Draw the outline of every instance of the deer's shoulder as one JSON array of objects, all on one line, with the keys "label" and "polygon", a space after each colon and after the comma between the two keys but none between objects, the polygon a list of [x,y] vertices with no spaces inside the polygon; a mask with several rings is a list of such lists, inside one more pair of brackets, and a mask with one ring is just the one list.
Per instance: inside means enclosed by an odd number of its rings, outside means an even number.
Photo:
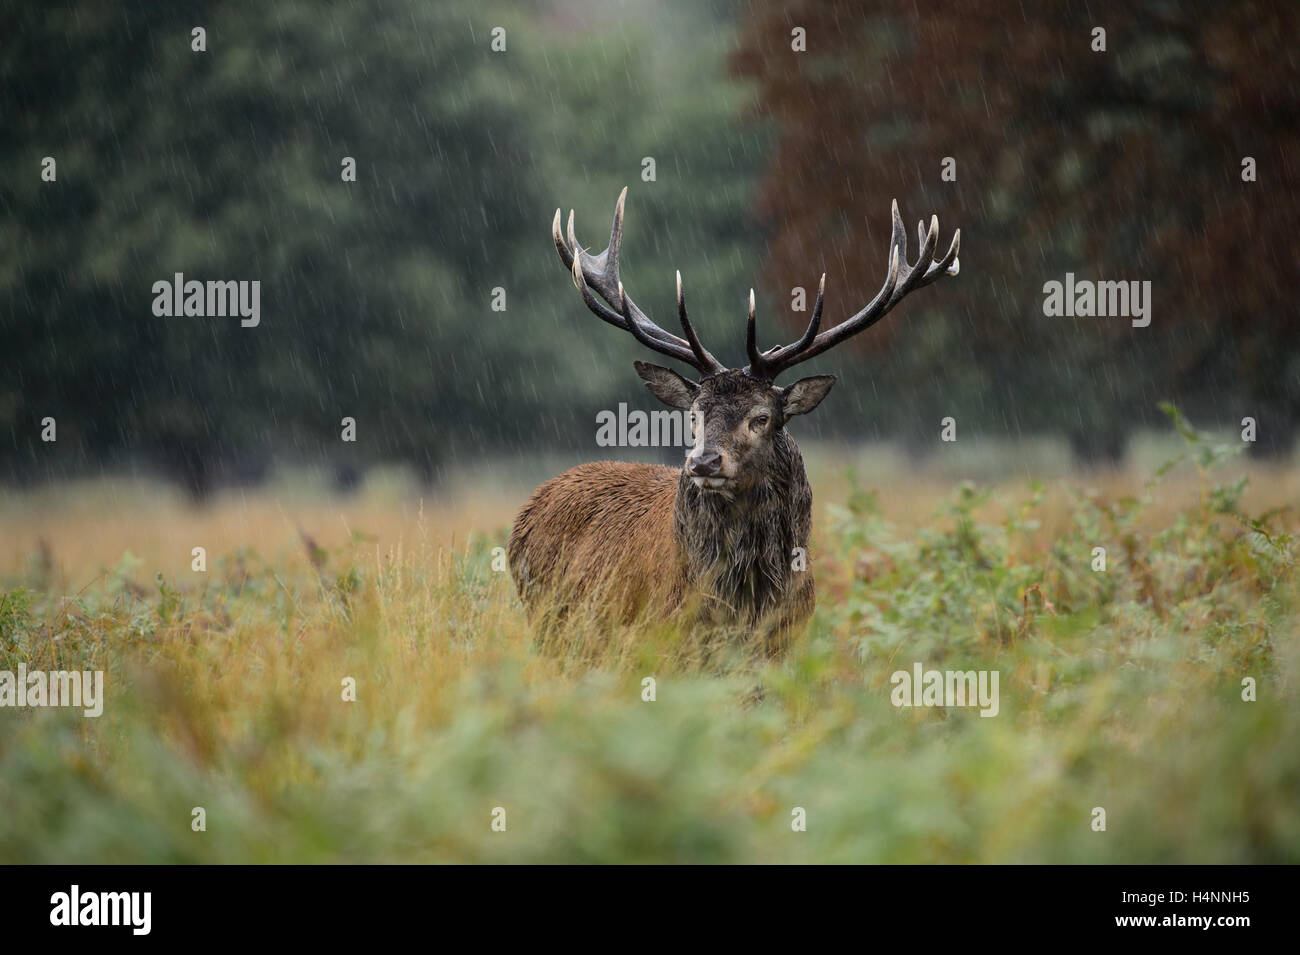
[{"label": "deer's shoulder", "polygon": [[666,503],[670,507],[681,470],[662,465],[609,461],[601,461],[582,464],[567,470],[538,488],[530,502],[531,506],[589,516],[594,511],[643,511]]},{"label": "deer's shoulder", "polygon": [[631,494],[660,492],[666,487],[676,487],[680,474],[680,469],[666,466],[642,463],[611,461],[598,461],[581,464],[567,470],[543,485],[538,491],[550,488],[557,492],[599,487],[604,493],[613,490],[623,490]]}]

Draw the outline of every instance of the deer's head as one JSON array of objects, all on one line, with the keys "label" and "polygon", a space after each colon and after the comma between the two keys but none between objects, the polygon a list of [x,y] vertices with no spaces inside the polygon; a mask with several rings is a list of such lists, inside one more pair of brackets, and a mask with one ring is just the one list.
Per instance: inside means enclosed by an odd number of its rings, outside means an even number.
[{"label": "deer's head", "polygon": [[919,256],[912,266],[906,262],[906,234],[895,202],[892,208],[892,236],[887,275],[879,293],[861,311],[828,330],[820,330],[826,280],[823,273],[811,319],[802,337],[794,343],[759,352],[756,343],[755,298],[751,288],[746,340],[748,365],[730,370],[703,348],[688,318],[679,271],[677,275],[677,307],[684,338],[670,334],[651,321],[628,297],[618,275],[626,187],[618,197],[608,249],[594,256],[584,251],[575,236],[573,212],[569,215],[567,243],[560,229],[561,213],[557,208],[552,229],[555,246],[588,308],[606,323],[628,332],[649,349],[690,365],[699,373],[699,381],[692,381],[670,369],[639,361],[635,368],[651,392],[667,405],[689,412],[694,444],[686,459],[685,472],[700,489],[731,495],[745,490],[767,474],[788,418],[814,410],[834,385],[834,376],[813,376],[781,388],[775,382],[776,376],[875,324],[909,292],[959,271],[960,229],[955,233],[947,254],[937,261],[938,221],[933,216],[928,229],[918,223]]},{"label": "deer's head", "polygon": [[744,491],[771,471],[771,461],[776,452],[776,443],[789,417],[812,411],[836,382],[833,376],[809,377],[782,388],[747,374],[742,370],[725,370],[692,382],[672,370],[644,362],[635,362],[637,371],[652,393],[667,405],[688,411],[693,443],[684,463],[686,473],[700,490],[735,494]]}]

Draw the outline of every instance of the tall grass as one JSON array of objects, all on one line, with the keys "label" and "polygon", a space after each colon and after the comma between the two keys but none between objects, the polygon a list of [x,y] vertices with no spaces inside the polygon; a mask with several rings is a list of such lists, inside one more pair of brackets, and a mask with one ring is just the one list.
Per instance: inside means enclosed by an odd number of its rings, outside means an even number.
[{"label": "tall grass", "polygon": [[[1122,493],[1074,483],[1004,489],[959,484],[925,522],[892,524],[880,494],[852,482],[819,512],[812,558],[820,605],[809,631],[780,662],[698,666],[671,622],[538,647],[506,576],[492,567],[510,517],[450,547],[435,518],[416,513],[401,540],[384,544],[359,531],[325,546],[304,535],[297,553],[267,558],[238,545],[211,556],[207,573],[154,574],[128,553],[89,586],[60,588],[40,555],[0,593],[0,669],[105,669],[108,701],[99,720],[68,710],[0,709],[0,862],[1300,862],[1300,662],[1293,509],[1246,510],[1250,490],[1233,455],[1179,420],[1186,453]],[[1000,671],[1001,711],[892,707],[890,674],[919,662],[930,668]],[[794,808],[807,811],[807,831],[791,830]],[[191,829],[194,807],[206,810],[206,832]],[[1106,571],[1093,571],[1094,547],[1106,547]],[[1243,702],[1243,678],[1255,680],[1257,701]],[[1093,830],[1094,807],[1106,809],[1106,831]],[[506,831],[492,831],[494,808],[505,809]],[[342,700],[347,677],[356,681],[356,702]],[[643,700],[647,676],[656,679],[654,702]],[[1175,508],[1173,487],[1193,489]]]}]

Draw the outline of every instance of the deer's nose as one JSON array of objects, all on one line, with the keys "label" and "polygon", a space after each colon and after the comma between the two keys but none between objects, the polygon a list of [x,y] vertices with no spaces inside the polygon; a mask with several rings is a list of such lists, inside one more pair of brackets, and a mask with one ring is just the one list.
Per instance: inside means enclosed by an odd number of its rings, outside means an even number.
[{"label": "deer's nose", "polygon": [[691,476],[700,477],[716,477],[722,472],[722,457],[718,452],[705,450],[690,455],[687,459],[687,471]]}]

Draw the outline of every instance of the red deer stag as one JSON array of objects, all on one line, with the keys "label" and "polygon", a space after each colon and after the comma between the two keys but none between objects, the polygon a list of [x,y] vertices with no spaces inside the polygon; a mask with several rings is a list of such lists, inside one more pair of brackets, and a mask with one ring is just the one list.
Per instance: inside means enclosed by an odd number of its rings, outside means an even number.
[{"label": "red deer stag", "polygon": [[617,202],[608,249],[592,256],[577,241],[571,212],[566,243],[557,209],[552,227],[554,244],[585,304],[601,320],[630,334],[649,349],[694,367],[700,377],[697,383],[661,366],[636,361],[636,371],[651,392],[668,406],[688,412],[694,442],[681,469],[640,463],[598,462],[575,466],[537,489],[517,517],[507,550],[511,572],[528,613],[560,615],[581,604],[608,618],[627,621],[639,615],[687,614],[690,622],[756,635],[767,653],[778,654],[815,607],[812,574],[805,567],[811,520],[811,492],[800,452],[784,426],[790,417],[811,412],[835,384],[834,376],[813,376],[779,388],[775,377],[874,325],[908,293],[958,271],[959,229],[945,255],[936,261],[938,221],[917,228],[921,249],[914,265],[906,263],[906,233],[894,202],[888,270],[881,290],[865,308],[836,326],[821,331],[825,274],[806,331],[797,342],[759,352],[756,344],[754,295],[750,291],[745,368],[728,369],[702,346],[688,318],[679,271],[676,296],[682,338],[654,324],[626,294],[618,273],[626,188]]}]

